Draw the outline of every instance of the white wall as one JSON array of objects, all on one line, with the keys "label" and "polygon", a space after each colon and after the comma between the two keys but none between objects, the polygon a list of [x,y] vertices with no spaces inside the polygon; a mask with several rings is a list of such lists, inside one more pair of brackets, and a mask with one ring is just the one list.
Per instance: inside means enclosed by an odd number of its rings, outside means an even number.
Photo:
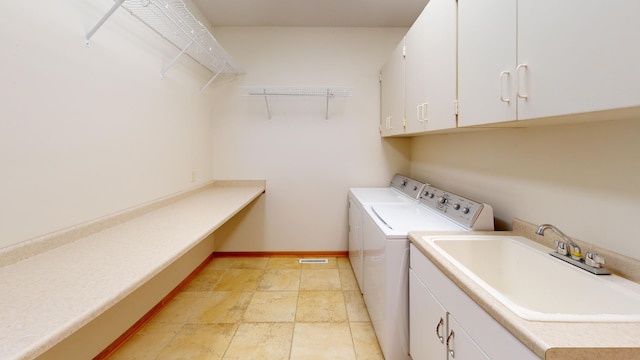
[{"label": "white wall", "polygon": [[[409,142],[402,139],[384,141],[379,138],[379,69],[406,31],[402,28],[371,29],[367,28],[304,28],[271,27],[267,28],[214,28],[214,36],[246,70],[246,74],[215,89],[214,162],[214,177],[234,179],[266,179],[267,188],[265,197],[233,221],[216,233],[216,251],[347,251],[347,193],[350,186],[385,186],[395,171],[408,172]],[[330,99],[329,119],[325,121],[325,100],[321,98],[278,98],[268,100],[273,118],[268,121],[264,98],[242,96],[239,86],[344,86],[353,88],[352,97]]]},{"label": "white wall", "polygon": [[514,217],[537,224],[552,223],[571,236],[640,260],[640,246],[637,223],[640,212],[640,119],[530,128],[500,129],[450,135],[421,136],[412,140],[411,163],[411,175],[425,179],[435,185],[493,205],[498,228],[508,230]]},{"label": "white wall", "polygon": [[[5,246],[122,210],[190,187],[211,179],[213,163],[211,154],[212,112],[210,89],[200,96],[198,92],[212,74],[185,56],[160,80],[160,71],[178,53],[176,49],[121,8],[93,36],[91,49],[84,46],[84,36],[112,6],[113,1],[95,0],[63,0],[0,1],[0,37],[4,45],[0,55],[0,169],[0,248]],[[196,182],[191,182],[192,170],[196,175]]]}]

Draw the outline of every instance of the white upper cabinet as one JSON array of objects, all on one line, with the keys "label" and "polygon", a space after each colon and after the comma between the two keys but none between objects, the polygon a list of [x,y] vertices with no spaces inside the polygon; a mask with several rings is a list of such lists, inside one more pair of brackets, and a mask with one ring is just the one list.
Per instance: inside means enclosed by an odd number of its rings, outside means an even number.
[{"label": "white upper cabinet", "polygon": [[518,0],[518,63],[527,66],[522,68],[520,92],[527,96],[527,100],[518,103],[518,119],[527,119],[640,106],[640,43],[638,38],[640,34],[640,1],[636,0],[569,0],[558,1],[550,0]]},{"label": "white upper cabinet", "polygon": [[380,73],[381,91],[381,109],[380,130],[382,136],[390,136],[404,133],[405,101],[405,72],[404,49],[404,39],[396,48],[382,68]]},{"label": "white upper cabinet", "polygon": [[557,1],[551,0],[458,0],[459,29],[458,84],[459,113],[458,124],[464,126],[559,116],[640,106],[640,71],[636,68],[640,60],[640,44],[637,40],[640,28],[637,17],[640,12],[640,2],[633,0],[619,0],[615,1],[597,0],[584,1],[574,0]]},{"label": "white upper cabinet", "polygon": [[456,95],[456,19],[457,4],[455,0],[431,0],[408,32],[405,38],[406,98],[406,134],[454,128],[456,127],[455,105]]},{"label": "white upper cabinet", "polygon": [[516,120],[516,95],[515,82],[517,61],[516,56],[516,0],[459,0],[458,5],[458,96],[459,102],[458,125],[465,126]]}]

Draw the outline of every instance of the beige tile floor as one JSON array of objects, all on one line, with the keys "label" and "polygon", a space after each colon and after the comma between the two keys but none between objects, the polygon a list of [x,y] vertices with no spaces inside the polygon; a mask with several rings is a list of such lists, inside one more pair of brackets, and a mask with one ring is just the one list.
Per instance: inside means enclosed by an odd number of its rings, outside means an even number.
[{"label": "beige tile floor", "polygon": [[331,359],[383,359],[376,337],[350,265],[348,258],[329,258],[329,264],[299,264],[297,257],[226,258],[216,258],[164,308],[109,359],[146,359],[222,359],[226,360]]}]

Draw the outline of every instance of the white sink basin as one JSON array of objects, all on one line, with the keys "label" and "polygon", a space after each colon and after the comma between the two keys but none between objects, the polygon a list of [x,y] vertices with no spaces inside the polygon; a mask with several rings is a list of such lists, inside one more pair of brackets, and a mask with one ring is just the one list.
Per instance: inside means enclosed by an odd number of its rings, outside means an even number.
[{"label": "white sink basin", "polygon": [[595,275],[549,255],[550,249],[523,237],[511,236],[453,235],[449,236],[424,236],[423,239],[474,281],[521,318],[534,321],[585,322],[640,322],[640,285],[614,275]]}]

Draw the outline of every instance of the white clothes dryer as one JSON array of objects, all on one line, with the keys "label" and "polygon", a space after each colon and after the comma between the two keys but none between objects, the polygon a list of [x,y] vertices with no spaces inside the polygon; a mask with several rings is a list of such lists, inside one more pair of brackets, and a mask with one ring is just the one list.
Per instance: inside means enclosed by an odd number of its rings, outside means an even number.
[{"label": "white clothes dryer", "polygon": [[418,204],[404,203],[380,203],[365,207],[363,219],[363,256],[364,300],[381,347],[386,359],[409,359],[409,320],[408,301],[409,241],[408,231],[455,231],[494,230],[493,212],[491,206],[439,189],[426,184]]},{"label": "white clothes dryer", "polygon": [[348,246],[349,250],[349,256],[356,279],[361,292],[364,292],[363,273],[363,251],[362,230],[363,214],[364,208],[369,206],[374,203],[400,203],[417,204],[425,184],[397,173],[392,179],[389,187],[373,188],[351,188],[349,191],[349,242]]}]

